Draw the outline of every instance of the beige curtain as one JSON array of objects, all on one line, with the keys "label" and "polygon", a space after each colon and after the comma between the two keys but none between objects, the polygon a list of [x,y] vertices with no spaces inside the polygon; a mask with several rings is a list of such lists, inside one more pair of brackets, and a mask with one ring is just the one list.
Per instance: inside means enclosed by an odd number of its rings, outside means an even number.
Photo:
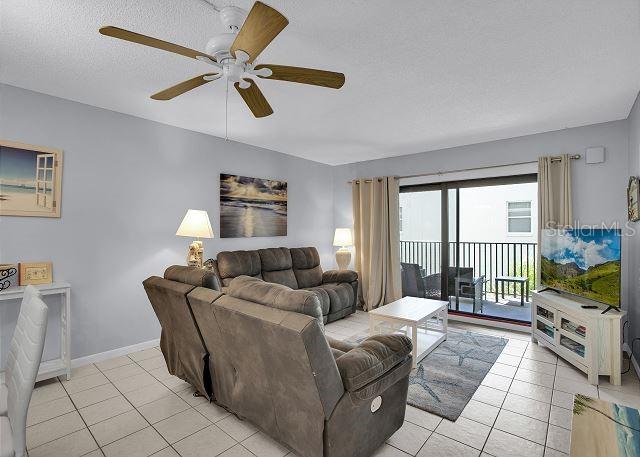
[{"label": "beige curtain", "polygon": [[399,182],[394,176],[364,180],[354,180],[352,184],[355,252],[355,265],[360,277],[359,294],[363,309],[370,310],[401,298],[400,258],[399,253]]},{"label": "beige curtain", "polygon": [[571,159],[568,154],[563,154],[559,161],[553,161],[551,157],[540,157],[538,161],[538,219],[539,229],[553,228],[571,226],[573,222],[572,209],[571,181],[570,164]]},{"label": "beige curtain", "polygon": [[[558,161],[553,161],[551,157],[540,157],[538,161],[538,247],[541,247],[541,231],[545,229],[552,229],[565,227],[573,225],[570,163],[571,159],[568,154],[563,154]],[[536,276],[536,284],[541,285],[541,273],[539,267]],[[536,263],[541,266],[541,256],[540,249],[538,249]]]}]

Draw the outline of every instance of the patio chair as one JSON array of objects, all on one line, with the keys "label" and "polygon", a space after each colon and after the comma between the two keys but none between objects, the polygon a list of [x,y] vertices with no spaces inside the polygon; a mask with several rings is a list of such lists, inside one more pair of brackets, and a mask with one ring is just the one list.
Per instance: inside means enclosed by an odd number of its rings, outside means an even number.
[{"label": "patio chair", "polygon": [[401,263],[402,294],[403,296],[409,296],[425,298],[425,281],[418,264],[405,263]]},{"label": "patio chair", "polygon": [[425,276],[422,270],[418,264],[408,263],[401,263],[402,292],[404,296],[411,296],[423,298],[428,298],[439,299],[441,295],[440,288],[440,274]]},{"label": "patio chair", "polygon": [[[474,269],[470,267],[449,267],[447,270],[447,282],[449,294],[455,296],[456,308],[458,307],[460,297],[473,299],[473,313],[483,312],[483,304],[485,276],[483,275],[476,277],[474,275]],[[431,274],[425,277],[425,288],[430,296],[436,298],[440,298],[441,280],[441,273]]]}]

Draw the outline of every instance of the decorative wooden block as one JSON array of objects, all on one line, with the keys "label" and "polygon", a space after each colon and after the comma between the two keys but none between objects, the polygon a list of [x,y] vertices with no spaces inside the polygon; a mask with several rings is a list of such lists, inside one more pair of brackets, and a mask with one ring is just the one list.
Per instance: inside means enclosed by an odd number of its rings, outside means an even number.
[{"label": "decorative wooden block", "polygon": [[17,286],[19,281],[18,268],[17,264],[0,264],[0,291],[7,289],[10,287]]},{"label": "decorative wooden block", "polygon": [[52,262],[43,262],[39,263],[19,263],[20,277],[20,285],[29,285],[48,284],[52,283]]}]

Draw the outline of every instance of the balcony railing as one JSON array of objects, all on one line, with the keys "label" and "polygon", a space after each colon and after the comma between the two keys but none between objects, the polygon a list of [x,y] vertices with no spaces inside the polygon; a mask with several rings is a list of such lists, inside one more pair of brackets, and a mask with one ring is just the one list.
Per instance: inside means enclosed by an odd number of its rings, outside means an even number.
[{"label": "balcony railing", "polygon": [[[473,267],[475,277],[485,275],[484,292],[488,293],[495,292],[495,284],[494,277],[499,276],[518,276],[528,278],[529,287],[531,291],[535,288],[536,274],[536,255],[537,243],[497,242],[451,242],[449,246],[449,265],[456,267],[456,259],[459,259],[459,267]],[[438,241],[400,241],[400,256],[402,262],[418,264],[424,270],[426,275],[441,273],[441,255],[442,243]],[[505,293],[519,293],[520,289],[514,285],[505,284]]]}]

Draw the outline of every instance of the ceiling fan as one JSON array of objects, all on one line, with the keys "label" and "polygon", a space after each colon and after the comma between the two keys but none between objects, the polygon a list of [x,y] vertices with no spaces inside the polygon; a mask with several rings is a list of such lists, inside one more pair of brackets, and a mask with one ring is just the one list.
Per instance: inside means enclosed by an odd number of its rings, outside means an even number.
[{"label": "ceiling fan", "polygon": [[231,32],[219,34],[210,39],[206,46],[206,52],[201,52],[172,43],[113,26],[106,26],[99,29],[101,34],[183,55],[212,65],[216,70],[187,80],[154,94],[151,98],[157,100],[168,100],[210,82],[223,77],[232,83],[255,117],[260,118],[272,114],[273,110],[257,85],[254,78],[271,79],[326,87],[336,89],[342,88],[346,77],[341,73],[298,67],[270,64],[256,64],[255,59],[288,24],[288,20],[276,10],[257,0],[247,15],[246,11],[238,7],[228,6],[220,10],[221,20]]}]

